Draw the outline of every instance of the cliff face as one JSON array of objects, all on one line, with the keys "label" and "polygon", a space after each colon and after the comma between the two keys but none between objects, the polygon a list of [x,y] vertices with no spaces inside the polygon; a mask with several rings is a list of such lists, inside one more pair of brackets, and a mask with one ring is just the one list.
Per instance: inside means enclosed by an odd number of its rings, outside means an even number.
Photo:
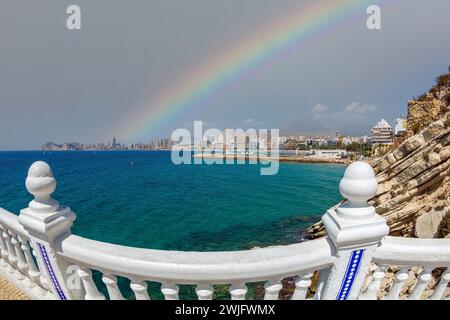
[{"label": "cliff face", "polygon": [[[369,202],[375,206],[377,212],[386,218],[389,226],[391,235],[402,236],[416,236],[426,238],[447,236],[450,228],[450,107],[450,73],[437,78],[437,84],[427,93],[419,98],[408,102],[407,138],[400,146],[371,161],[379,183],[378,194]],[[307,230],[307,235],[314,238],[324,235],[325,231],[321,224],[316,224]]]},{"label": "cliff face", "polygon": [[407,132],[407,136],[410,137],[418,133],[432,123],[440,118],[447,111],[450,100],[450,73],[447,73],[438,77],[436,80],[436,85],[423,95],[416,99],[408,101]]},{"label": "cliff face", "polygon": [[380,159],[373,161],[372,165],[377,175],[379,186],[377,194],[370,202],[376,207],[377,212],[386,218],[391,229],[391,234],[396,235],[414,236],[417,217],[427,213],[445,211],[450,209],[450,115],[448,111],[441,119],[432,123],[422,131],[408,139],[397,149],[388,153]]}]

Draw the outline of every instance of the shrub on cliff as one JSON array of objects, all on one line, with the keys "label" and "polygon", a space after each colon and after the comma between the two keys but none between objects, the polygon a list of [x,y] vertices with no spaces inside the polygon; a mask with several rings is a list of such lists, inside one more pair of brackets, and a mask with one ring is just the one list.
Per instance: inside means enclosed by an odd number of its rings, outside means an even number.
[{"label": "shrub on cliff", "polygon": [[446,104],[449,105],[450,105],[450,91],[444,98]]},{"label": "shrub on cliff", "polygon": [[450,87],[450,73],[445,74],[441,75],[436,78],[436,83],[437,87]]}]

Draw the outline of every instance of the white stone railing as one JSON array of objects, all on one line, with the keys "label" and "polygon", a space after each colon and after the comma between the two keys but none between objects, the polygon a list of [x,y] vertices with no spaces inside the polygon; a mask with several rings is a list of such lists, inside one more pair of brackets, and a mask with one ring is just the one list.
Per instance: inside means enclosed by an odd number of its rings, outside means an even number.
[{"label": "white stone railing", "polygon": [[330,245],[326,239],[291,245],[230,252],[190,252],[155,250],[133,248],[99,242],[82,238],[77,236],[70,236],[62,244],[62,256],[79,267],[83,274],[82,279],[85,288],[89,288],[88,292],[89,298],[104,298],[95,287],[89,270],[94,269],[103,273],[103,281],[107,287],[110,296],[121,297],[116,284],[116,276],[121,276],[131,280],[131,287],[137,298],[147,299],[146,281],[154,281],[162,283],[162,291],[166,299],[178,298],[178,284],[197,285],[196,291],[199,299],[212,299],[213,292],[212,285],[219,284],[231,284],[230,293],[232,299],[243,299],[247,291],[246,283],[261,281],[267,281],[265,299],[276,298],[282,287],[281,280],[290,276],[298,276],[294,298],[305,298],[313,271],[330,267],[334,260]]},{"label": "white stone railing", "polygon": [[30,238],[28,233],[18,221],[18,216],[0,208],[0,275],[4,277],[20,287],[30,298],[37,299],[54,299],[53,293],[50,290],[44,275],[42,275],[38,268],[33,255],[37,255],[30,243]]},{"label": "white stone railing", "polygon": [[[49,165],[38,161],[30,167],[26,183],[27,188],[36,198],[17,216],[0,208],[0,276],[4,277],[33,299],[106,299],[124,299],[124,291],[131,292],[134,299],[150,299],[148,282],[160,282],[160,290],[165,299],[179,299],[179,285],[193,285],[198,298],[205,300],[214,298],[214,285],[227,285],[231,299],[240,300],[245,299],[252,282],[264,282],[264,299],[278,299],[283,286],[282,280],[288,278],[295,283],[290,299],[401,299],[448,299],[448,284],[450,280],[450,239],[412,239],[387,237],[388,229],[385,221],[367,202],[377,191],[377,183],[373,171],[367,163],[357,162],[348,167],[340,184],[340,192],[348,201],[336,209],[331,209],[323,216],[322,220],[328,232],[328,237],[296,244],[241,251],[223,252],[189,252],[156,250],[128,247],[95,241],[72,235],[70,230],[75,217],[70,208],[61,206],[50,197],[57,186]],[[421,267],[421,272],[409,295],[403,293],[405,282],[411,275],[407,272],[413,267]],[[383,285],[388,276],[387,271],[393,269],[398,268],[392,285],[386,292]],[[123,283],[118,284],[118,277],[127,278],[125,289]],[[94,280],[93,271],[100,273],[100,277]]]},{"label": "white stone railing", "polygon": [[[450,245],[448,239],[424,239],[389,237],[382,240],[381,245],[375,252],[372,260],[375,265],[375,269],[371,277],[367,290],[361,293],[361,297],[367,299],[374,299],[378,297],[389,300],[398,300],[402,291],[405,287],[405,283],[410,277],[412,267],[420,267],[421,271],[409,294],[404,294],[406,299],[417,300],[422,299],[441,300],[446,294],[448,300],[450,297],[446,292],[450,279],[450,274],[449,269]],[[385,278],[387,269],[395,265],[399,269],[396,273],[391,289],[383,294],[380,291],[380,285]],[[438,283],[434,286],[434,290],[428,290],[428,295],[425,289],[430,288],[430,283],[434,280],[432,274],[443,270]]]}]

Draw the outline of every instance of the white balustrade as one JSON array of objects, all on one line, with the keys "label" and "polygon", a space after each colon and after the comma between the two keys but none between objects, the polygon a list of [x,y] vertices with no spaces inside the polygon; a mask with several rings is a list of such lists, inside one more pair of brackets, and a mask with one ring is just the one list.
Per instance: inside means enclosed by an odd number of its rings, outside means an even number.
[{"label": "white balustrade", "polygon": [[150,298],[147,290],[148,288],[148,286],[146,282],[141,280],[132,280],[130,286],[130,287],[133,291],[135,295],[136,300],[150,300]]},{"label": "white balustrade", "polygon": [[247,286],[243,283],[239,284],[234,284],[230,286],[230,291],[231,299],[234,300],[244,300],[246,299],[246,295],[248,291]]},{"label": "white balustrade", "polygon": [[[214,285],[229,285],[229,292],[232,300],[244,300],[252,286],[247,287],[248,283],[265,282],[264,300],[278,299],[282,286],[281,279],[292,278],[295,284],[292,300],[305,300],[312,284],[314,272],[320,272],[320,280],[316,286],[314,299],[377,299],[380,287],[391,265],[399,266],[394,282],[384,299],[399,299],[411,267],[420,267],[424,269],[408,299],[419,299],[424,297],[425,290],[432,290],[429,300],[449,299],[444,296],[450,277],[450,239],[422,239],[400,238],[385,236],[388,230],[384,219],[376,214],[374,208],[368,205],[367,201],[376,191],[377,185],[373,171],[367,164],[358,162],[348,167],[340,185],[340,191],[348,201],[336,209],[331,209],[322,217],[328,232],[328,237],[296,244],[227,252],[190,252],[144,249],[117,245],[91,240],[71,234],[70,228],[76,217],[70,209],[59,205],[51,196],[57,185],[49,166],[38,161],[30,167],[26,183],[27,189],[36,197],[18,216],[0,208],[0,274],[34,299],[106,299],[92,276],[92,270],[98,270],[102,275],[101,279],[111,300],[123,300],[124,296],[117,279],[122,277],[130,280],[130,288],[137,300],[150,300],[147,282],[161,282],[161,292],[166,300],[179,300],[179,285],[194,285],[198,300],[209,300],[214,298]],[[77,288],[68,285],[68,266],[81,266],[75,274],[82,286]],[[430,288],[432,271],[437,268],[447,268],[434,289]],[[373,273],[365,291],[360,293],[370,263],[375,263],[378,267]]]},{"label": "white balustrade", "polygon": [[388,266],[384,265],[380,267],[377,266],[376,270],[373,272],[371,280],[366,290],[361,295],[360,293],[359,299],[370,300],[377,300],[378,292],[380,288],[382,280],[384,279],[386,274],[385,270],[386,270]]},{"label": "white balustrade", "polygon": [[275,281],[268,280],[270,281],[266,282],[264,286],[265,290],[264,300],[278,300],[279,294],[282,288],[281,280]]},{"label": "white balustrade", "polygon": [[85,291],[85,297],[83,297],[87,300],[104,300],[105,296],[101,293],[100,293],[95,284],[92,276],[92,272],[90,269],[86,268],[79,268],[78,273],[78,274],[82,281]]},{"label": "white balustrade", "polygon": [[165,300],[177,300],[179,299],[178,292],[179,294],[179,289],[177,285],[167,283],[163,283],[161,288],[161,292],[162,292],[165,298]]},{"label": "white balustrade", "polygon": [[8,256],[7,258],[11,265],[13,266],[17,266],[17,259],[18,261],[14,247],[12,243],[11,236],[8,231],[4,230],[3,231],[3,238],[7,248]]},{"label": "white balustrade", "polygon": [[3,237],[3,229],[1,225],[0,226],[0,258],[4,259],[5,261],[8,257],[8,251],[6,243],[4,238]]},{"label": "white balustrade", "polygon": [[213,287],[210,285],[200,284],[202,285],[198,285],[195,290],[198,298],[198,300],[212,300],[213,298]]},{"label": "white balustrade", "polygon": [[107,274],[103,274],[102,279],[103,283],[106,285],[108,292],[110,300],[124,300],[124,298],[118,286],[117,282],[117,278],[115,275]]},{"label": "white balustrade", "polygon": [[309,288],[312,283],[311,279],[314,273],[310,272],[298,278],[295,282],[295,289],[292,298],[292,300],[305,300],[307,296],[307,293]]},{"label": "white balustrade", "polygon": [[40,277],[40,273],[38,269],[32,256],[28,241],[19,235],[18,238],[21,244],[21,248],[24,254],[26,260],[28,271],[28,275],[32,282],[34,283],[38,283]]},{"label": "white balustrade", "polygon": [[53,299],[54,297],[43,285],[41,281],[41,274],[33,258],[31,249],[28,243],[29,239],[27,232],[19,222],[17,216],[0,208],[0,244],[1,256],[6,264],[3,268],[3,273],[0,266],[0,274],[34,299]]},{"label": "white balustrade", "polygon": [[446,288],[447,288],[450,281],[450,271],[447,269],[441,276],[441,278],[434,292],[430,298],[432,300],[440,300],[444,298],[445,298],[444,295]]},{"label": "white balustrade", "polygon": [[429,270],[424,270],[419,276],[415,287],[413,291],[408,297],[408,299],[413,300],[420,300],[425,290],[432,278],[432,270],[428,269]]},{"label": "white balustrade", "polygon": [[23,252],[17,236],[14,232],[10,232],[11,238],[11,242],[14,248],[15,254],[17,258],[17,266],[20,272],[24,274],[27,274],[28,269],[28,265],[27,263]]},{"label": "white balustrade", "polygon": [[394,283],[393,284],[391,289],[388,294],[384,297],[384,299],[389,300],[398,300],[400,297],[401,290],[403,289],[405,281],[408,279],[409,275],[409,268],[401,268],[395,275]]}]

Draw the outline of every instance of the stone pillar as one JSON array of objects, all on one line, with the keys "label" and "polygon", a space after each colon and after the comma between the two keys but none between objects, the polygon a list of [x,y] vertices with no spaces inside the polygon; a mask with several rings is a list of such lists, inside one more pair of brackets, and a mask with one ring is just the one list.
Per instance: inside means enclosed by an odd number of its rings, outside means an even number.
[{"label": "stone pillar", "polygon": [[346,170],[340,184],[340,193],[348,200],[336,209],[330,209],[321,219],[334,246],[336,259],[334,265],[321,276],[325,281],[318,298],[329,300],[352,300],[357,298],[359,294],[375,249],[379,246],[382,238],[388,234],[389,230],[385,219],[376,213],[374,207],[368,205],[367,201],[375,195],[378,187],[374,171],[369,164],[359,161],[350,165]]},{"label": "stone pillar", "polygon": [[37,161],[30,166],[26,180],[26,188],[35,198],[27,208],[21,210],[19,217],[19,221],[28,232],[41,275],[46,280],[43,281],[58,299],[63,300],[78,299],[81,295],[82,288],[69,288],[66,284],[69,277],[74,276],[74,273],[68,273],[68,264],[62,258],[57,255],[57,248],[59,248],[62,240],[71,234],[71,227],[76,217],[74,213],[67,207],[60,206],[58,202],[51,198],[51,194],[56,190],[56,181],[48,164],[41,161]]}]

